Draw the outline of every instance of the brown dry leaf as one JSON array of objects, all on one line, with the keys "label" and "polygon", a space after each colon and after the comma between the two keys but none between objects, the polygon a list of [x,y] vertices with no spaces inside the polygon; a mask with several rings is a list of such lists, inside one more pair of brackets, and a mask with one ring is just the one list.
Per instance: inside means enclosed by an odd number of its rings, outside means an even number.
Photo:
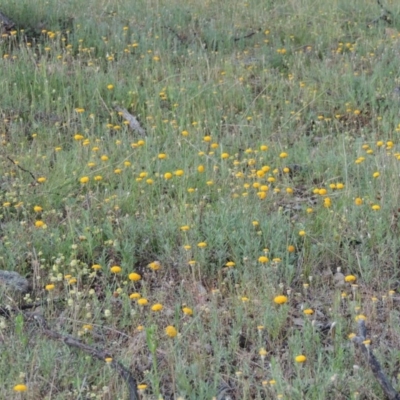
[{"label": "brown dry leaf", "polygon": [[300,318],[293,318],[293,321],[294,325],[303,327],[305,323],[304,319]]},{"label": "brown dry leaf", "polygon": [[323,270],[321,274],[321,278],[323,282],[327,282],[331,281],[331,280],[333,276],[332,272],[330,268],[327,268]]},{"label": "brown dry leaf", "polygon": [[335,272],[334,278],[335,286],[337,287],[341,287],[345,285],[345,277],[341,272],[337,272],[336,274]]}]

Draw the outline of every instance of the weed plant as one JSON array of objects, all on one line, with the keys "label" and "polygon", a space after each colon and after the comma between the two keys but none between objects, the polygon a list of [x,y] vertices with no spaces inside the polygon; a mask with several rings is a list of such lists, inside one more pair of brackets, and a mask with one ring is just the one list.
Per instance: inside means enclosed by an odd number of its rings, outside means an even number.
[{"label": "weed plant", "polygon": [[[15,271],[28,278],[32,287],[21,304],[41,304],[35,311],[44,315],[52,329],[78,337],[85,343],[106,349],[137,377],[141,399],[210,399],[228,395],[236,399],[382,399],[382,390],[348,336],[357,329],[356,318],[365,317],[374,352],[397,389],[400,333],[398,328],[399,252],[400,101],[399,88],[400,5],[390,0],[386,5],[392,13],[391,24],[379,17],[381,11],[376,1],[208,0],[202,2],[174,0],[105,1],[2,0],[1,10],[16,23],[16,29],[0,39],[0,172],[0,269]],[[126,399],[127,386],[109,366],[61,343],[46,340],[35,325],[15,313],[0,319],[0,398],[37,399]],[[132,131],[115,106],[124,108],[137,117],[147,134],[143,137]],[[17,306],[12,297],[3,295],[1,305]]]}]

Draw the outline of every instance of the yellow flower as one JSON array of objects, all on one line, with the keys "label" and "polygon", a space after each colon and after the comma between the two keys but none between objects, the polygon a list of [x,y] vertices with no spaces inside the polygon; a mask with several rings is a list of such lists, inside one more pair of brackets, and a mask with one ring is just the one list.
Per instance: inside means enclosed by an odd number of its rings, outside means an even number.
[{"label": "yellow flower", "polygon": [[107,155],[103,155],[99,158],[103,161],[107,161],[109,158]]},{"label": "yellow flower", "polygon": [[365,315],[361,314],[360,314],[356,316],[355,319],[356,321],[363,320],[365,321],[367,319]]},{"label": "yellow flower", "polygon": [[230,267],[234,267],[235,265],[236,264],[232,261],[230,261],[226,263],[225,266]]},{"label": "yellow flower", "polygon": [[154,304],[151,308],[151,310],[157,312],[162,310],[163,309],[163,305],[159,303]]},{"label": "yellow flower", "polygon": [[43,211],[43,208],[40,206],[37,205],[33,207],[33,210],[38,213]]},{"label": "yellow flower", "polygon": [[54,284],[49,284],[45,286],[45,290],[50,291],[54,290],[55,286]]},{"label": "yellow flower", "polygon": [[101,265],[97,264],[93,264],[91,268],[94,270],[100,270],[102,268]]},{"label": "yellow flower", "polygon": [[173,175],[171,174],[173,173],[168,172],[164,174],[164,178],[167,180],[171,179]]},{"label": "yellow flower", "polygon": [[186,225],[183,226],[182,227],[181,225],[180,230],[184,231],[188,231],[190,228],[190,226]]},{"label": "yellow flower", "polygon": [[210,136],[204,136],[203,139],[205,142],[210,142],[212,139],[212,137]]},{"label": "yellow flower", "polygon": [[160,153],[159,155],[158,153],[158,159],[166,159],[167,157],[168,156],[164,153]]},{"label": "yellow flower", "polygon": [[358,197],[357,197],[354,202],[356,206],[357,205],[358,206],[363,204],[363,202],[362,198]]},{"label": "yellow flower", "polygon": [[189,315],[189,316],[193,315],[193,310],[191,308],[187,307],[183,307],[182,310],[185,315]]},{"label": "yellow flower", "polygon": [[186,130],[184,130],[181,132],[182,136],[188,136],[189,134],[190,133]]},{"label": "yellow flower", "polygon": [[348,275],[345,277],[345,281],[351,283],[355,282],[356,281],[356,277],[353,275]]},{"label": "yellow flower", "polygon": [[280,304],[285,304],[288,300],[287,296],[281,295],[274,297],[274,302],[277,304],[282,305]]},{"label": "yellow flower", "polygon": [[299,235],[301,236],[305,236],[306,232],[304,230],[300,230],[302,231],[299,231]]},{"label": "yellow flower", "polygon": [[281,152],[279,156],[280,158],[284,158],[288,157],[288,154],[285,152]]},{"label": "yellow flower", "polygon": [[43,177],[39,177],[37,180],[38,183],[44,183],[45,182],[47,178]]},{"label": "yellow flower", "polygon": [[376,204],[372,205],[372,210],[376,211],[380,210],[380,206]]},{"label": "yellow flower", "polygon": [[331,201],[332,200],[328,197],[327,196],[324,200],[324,207],[326,208],[330,208],[332,204]]},{"label": "yellow flower", "polygon": [[28,390],[26,389],[28,389],[26,385],[22,384],[18,384],[14,386],[13,390],[16,392],[24,392]]},{"label": "yellow flower", "polygon": [[89,331],[93,330],[93,326],[90,324],[86,324],[82,326],[83,330],[85,331]]},{"label": "yellow flower", "polygon": [[205,242],[200,242],[196,245],[200,248],[204,248],[207,247],[207,243]]},{"label": "yellow flower", "polygon": [[288,252],[292,253],[296,251],[294,250],[296,250],[294,245],[289,245],[287,248]]},{"label": "yellow flower", "polygon": [[176,328],[170,325],[165,328],[165,332],[169,337],[173,338],[177,336],[177,332]]},{"label": "yellow flower", "polygon": [[110,84],[108,86],[107,84],[107,89],[110,90],[114,89],[114,85]]},{"label": "yellow flower", "polygon": [[142,296],[140,294],[135,292],[135,293],[130,294],[129,298],[132,299],[138,299]]},{"label": "yellow flower", "polygon": [[258,196],[260,200],[264,200],[267,196],[267,193],[264,191],[259,191],[261,192],[257,192],[257,196]]},{"label": "yellow flower", "polygon": [[123,269],[119,266],[112,266],[110,269],[111,273],[116,274],[120,273],[122,270]]},{"label": "yellow flower", "polygon": [[148,300],[145,298],[141,298],[136,302],[141,306],[149,305],[148,304]]},{"label": "yellow flower", "polygon": [[147,387],[147,385],[145,384],[139,384],[138,386],[137,384],[137,389],[140,391],[144,391]]},{"label": "yellow flower", "polygon": [[114,360],[110,357],[106,357],[108,358],[105,358],[105,361],[106,363],[110,363]]},{"label": "yellow flower", "polygon": [[128,276],[131,281],[139,281],[141,279],[141,275],[137,273],[130,273],[129,276]]},{"label": "yellow flower", "polygon": [[374,172],[373,175],[374,178],[378,178],[380,175],[380,173],[378,172]]},{"label": "yellow flower", "polygon": [[94,177],[94,180],[97,181],[101,181],[103,179],[101,175],[98,175]]},{"label": "yellow flower", "polygon": [[311,315],[315,312],[311,309],[306,309],[302,312],[306,315]]},{"label": "yellow flower", "polygon": [[258,259],[259,262],[262,263],[267,263],[269,260],[269,258],[265,256],[260,256]]},{"label": "yellow flower", "polygon": [[74,140],[79,141],[84,139],[84,136],[80,134],[75,134],[74,136]]},{"label": "yellow flower", "polygon": [[177,170],[173,173],[177,176],[183,176],[184,175],[184,171],[182,170]]},{"label": "yellow flower", "polygon": [[229,158],[229,154],[225,152],[221,154],[221,158],[224,159],[225,159]]},{"label": "yellow flower", "polygon": [[155,271],[161,268],[161,265],[159,261],[153,261],[152,263],[148,264],[148,267],[153,270]]},{"label": "yellow flower", "polygon": [[36,222],[35,220],[35,226],[39,228],[44,227],[45,227],[45,223],[41,220],[37,220]]},{"label": "yellow flower", "polygon": [[267,350],[266,352],[265,348],[261,348],[259,351],[259,355],[260,355],[263,360],[267,354]]},{"label": "yellow flower", "polygon": [[89,180],[90,180],[88,176],[85,176],[80,178],[80,182],[81,184],[85,184],[89,182]]},{"label": "yellow flower", "polygon": [[260,148],[261,151],[267,151],[268,150],[268,146],[266,145],[261,145]]},{"label": "yellow flower", "polygon": [[205,168],[203,165],[199,165],[197,168],[198,172],[200,172],[200,173],[204,172]]},{"label": "yellow flower", "polygon": [[303,363],[307,360],[306,356],[302,355],[299,355],[295,357],[295,361],[298,363]]}]

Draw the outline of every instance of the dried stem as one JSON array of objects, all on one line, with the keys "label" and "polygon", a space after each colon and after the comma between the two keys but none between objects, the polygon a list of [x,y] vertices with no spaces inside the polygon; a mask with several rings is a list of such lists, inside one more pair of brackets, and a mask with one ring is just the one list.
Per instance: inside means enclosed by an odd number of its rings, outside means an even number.
[{"label": "dried stem", "polygon": [[361,351],[366,358],[372,372],[375,377],[389,400],[400,400],[400,394],[398,394],[389,381],[389,380],[383,371],[381,366],[370,348],[366,346],[364,342],[366,339],[367,330],[364,319],[358,322],[358,327],[359,335],[352,339],[357,348],[361,349]]}]

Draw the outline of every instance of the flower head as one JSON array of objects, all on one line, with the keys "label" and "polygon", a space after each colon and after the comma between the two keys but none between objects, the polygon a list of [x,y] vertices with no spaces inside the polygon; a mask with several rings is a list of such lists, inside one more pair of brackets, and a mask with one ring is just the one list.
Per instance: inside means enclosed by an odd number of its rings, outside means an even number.
[{"label": "flower head", "polygon": [[299,355],[295,357],[295,361],[298,363],[304,363],[307,359],[305,355]]},{"label": "flower head", "polygon": [[110,269],[110,270],[113,274],[117,274],[121,272],[122,270],[123,269],[119,266],[112,266]]},{"label": "flower head", "polygon": [[350,283],[354,283],[356,281],[356,277],[353,275],[348,275],[345,277],[345,281]]},{"label": "flower head", "polygon": [[177,335],[177,331],[175,327],[170,325],[166,327],[165,330],[166,335],[172,338],[176,337]]},{"label": "flower head", "polygon": [[163,305],[159,303],[154,304],[151,308],[151,310],[157,312],[162,310],[163,309]]},{"label": "flower head", "polygon": [[137,302],[139,305],[144,306],[148,304],[148,300],[145,298],[140,298]]},{"label": "flower head", "polygon": [[281,305],[286,303],[288,300],[287,296],[281,295],[274,297],[274,302],[277,304]]},{"label": "flower head", "polygon": [[16,392],[24,392],[28,390],[26,389],[28,389],[26,385],[22,384],[18,384],[14,386],[13,390]]},{"label": "flower head", "polygon": [[189,316],[193,315],[193,310],[191,308],[187,307],[183,307],[182,310],[185,315],[189,315]]},{"label": "flower head", "polygon": [[141,275],[137,273],[130,273],[129,276],[128,276],[131,281],[139,281],[141,279]]},{"label": "flower head", "polygon": [[154,271],[159,270],[161,267],[161,265],[159,261],[154,261],[149,264],[148,263],[148,267]]}]

